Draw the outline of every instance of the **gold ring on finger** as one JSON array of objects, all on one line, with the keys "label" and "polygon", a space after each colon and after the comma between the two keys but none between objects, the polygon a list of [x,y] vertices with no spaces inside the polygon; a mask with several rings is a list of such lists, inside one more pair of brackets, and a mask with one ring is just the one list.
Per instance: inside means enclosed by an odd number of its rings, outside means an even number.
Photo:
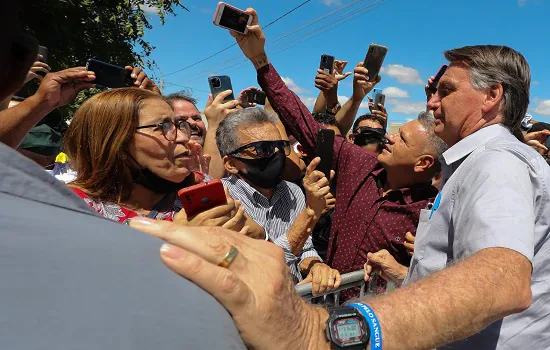
[{"label": "gold ring on finger", "polygon": [[229,267],[238,254],[239,253],[238,249],[234,246],[231,246],[230,250],[229,251],[225,256],[222,261],[217,265],[224,268],[229,268]]}]

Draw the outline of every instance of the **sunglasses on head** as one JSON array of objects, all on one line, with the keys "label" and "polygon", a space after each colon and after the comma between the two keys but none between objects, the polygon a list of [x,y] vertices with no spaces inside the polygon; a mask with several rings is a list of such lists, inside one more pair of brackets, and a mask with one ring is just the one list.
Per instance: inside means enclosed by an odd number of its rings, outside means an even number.
[{"label": "sunglasses on head", "polygon": [[369,144],[376,143],[383,145],[388,142],[385,136],[385,129],[381,128],[359,127],[353,135],[354,144],[360,146],[364,146]]},{"label": "sunglasses on head", "polygon": [[275,141],[258,141],[247,144],[242,146],[238,148],[234,151],[227,154],[229,156],[240,158],[248,158],[252,159],[269,157],[281,150],[284,151],[285,155],[288,156],[290,155],[290,142],[285,140],[277,140]]}]

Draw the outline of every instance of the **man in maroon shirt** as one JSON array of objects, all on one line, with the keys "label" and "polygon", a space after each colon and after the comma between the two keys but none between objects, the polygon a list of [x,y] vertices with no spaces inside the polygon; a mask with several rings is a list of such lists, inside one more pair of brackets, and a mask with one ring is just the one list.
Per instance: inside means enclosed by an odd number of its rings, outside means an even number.
[{"label": "man in maroon shirt", "polygon": [[[337,187],[338,199],[334,215],[327,257],[327,264],[343,273],[362,269],[367,257],[367,253],[386,249],[403,265],[409,265],[410,258],[403,245],[405,233],[409,231],[415,234],[420,212],[437,194],[437,189],[431,186],[431,180],[439,170],[438,158],[441,151],[440,140],[434,136],[431,122],[425,117],[404,125],[398,134],[388,135],[389,143],[379,157],[357,146],[345,141],[344,137],[336,137],[334,145],[334,156],[333,167],[337,174]],[[286,128],[303,146],[308,154],[314,153],[318,131],[322,128],[302,102],[285,84],[266,56],[263,45],[257,45],[258,41],[239,40],[239,44],[244,53],[254,64],[258,72],[258,81]],[[367,70],[362,67],[356,67],[354,84],[361,89],[354,89],[354,98],[363,98],[375,85],[367,81]],[[261,43],[265,43],[263,32],[259,38]]]}]

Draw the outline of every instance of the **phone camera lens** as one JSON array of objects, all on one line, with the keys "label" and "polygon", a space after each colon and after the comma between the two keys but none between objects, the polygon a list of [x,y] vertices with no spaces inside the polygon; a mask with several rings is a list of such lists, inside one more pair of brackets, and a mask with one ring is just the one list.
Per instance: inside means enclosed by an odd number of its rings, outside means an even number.
[{"label": "phone camera lens", "polygon": [[212,81],[213,87],[216,88],[220,88],[221,86],[221,82],[219,78],[213,78]]},{"label": "phone camera lens", "polygon": [[324,55],[322,59],[323,63],[326,63],[327,61],[327,57],[325,56]]}]

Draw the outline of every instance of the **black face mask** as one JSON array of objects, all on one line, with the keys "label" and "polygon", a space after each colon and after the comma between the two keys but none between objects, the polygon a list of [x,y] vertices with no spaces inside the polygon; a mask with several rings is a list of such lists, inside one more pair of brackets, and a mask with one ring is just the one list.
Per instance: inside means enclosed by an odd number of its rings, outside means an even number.
[{"label": "black face mask", "polygon": [[363,146],[375,143],[381,146],[385,144],[387,140],[385,136],[385,129],[381,128],[360,127],[354,135],[354,144],[359,146]]},{"label": "black face mask", "polygon": [[179,183],[173,182],[160,177],[147,168],[143,168],[127,151],[128,156],[139,166],[139,169],[131,169],[132,181],[133,183],[141,185],[150,190],[156,193],[160,194],[175,193],[185,186],[185,180]]},{"label": "black face mask", "polygon": [[248,159],[237,157],[236,158],[246,165],[247,173],[239,172],[240,175],[245,179],[249,181],[256,186],[265,189],[273,189],[281,182],[286,160],[286,156],[285,152],[281,150],[268,157],[256,159]]}]

